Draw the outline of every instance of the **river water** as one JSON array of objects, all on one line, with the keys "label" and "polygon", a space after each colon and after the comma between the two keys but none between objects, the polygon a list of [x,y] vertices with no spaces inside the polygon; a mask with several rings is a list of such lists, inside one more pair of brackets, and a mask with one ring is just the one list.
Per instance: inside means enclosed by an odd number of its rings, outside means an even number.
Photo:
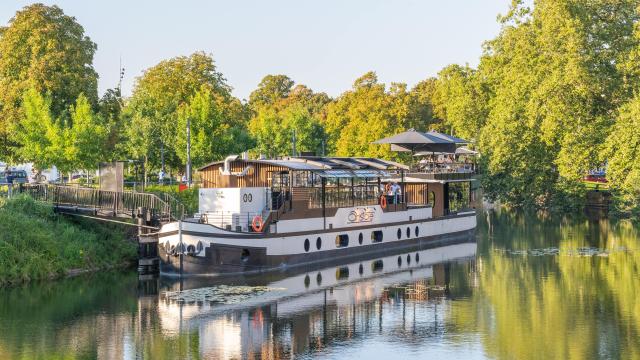
[{"label": "river water", "polygon": [[468,242],[324,268],[300,270],[240,279],[190,279],[181,283],[165,279],[138,282],[137,273],[110,273],[0,290],[0,358],[133,359],[317,358],[322,359],[394,359],[425,358],[496,359],[640,358],[640,232],[629,223],[526,214],[496,210],[484,210],[478,216],[477,236]]}]

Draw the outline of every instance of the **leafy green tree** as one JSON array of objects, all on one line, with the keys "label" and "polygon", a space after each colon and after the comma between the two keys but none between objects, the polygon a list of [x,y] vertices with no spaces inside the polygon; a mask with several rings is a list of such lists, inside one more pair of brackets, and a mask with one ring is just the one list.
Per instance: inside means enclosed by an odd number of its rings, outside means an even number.
[{"label": "leafy green tree", "polygon": [[473,140],[478,138],[481,129],[486,121],[487,113],[488,90],[478,78],[477,71],[467,66],[449,65],[439,72],[434,91],[433,99],[435,112],[439,118],[443,119],[445,128],[452,129],[456,135],[466,139]]},{"label": "leafy green tree", "polygon": [[87,97],[82,94],[78,97],[75,106],[71,107],[70,113],[71,119],[71,125],[68,130],[69,139],[66,141],[69,145],[65,152],[67,160],[75,169],[80,169],[89,170],[98,168],[99,161],[104,160],[107,149],[105,146],[108,136],[108,130],[99,117],[99,115],[94,113]]},{"label": "leafy green tree", "polygon": [[291,155],[293,150],[293,137],[295,132],[297,155],[302,151],[309,151],[318,154],[322,152],[322,144],[325,139],[324,129],[322,123],[326,116],[326,105],[332,100],[324,93],[315,93],[307,87],[301,84],[295,85],[294,81],[283,75],[266,75],[250,97],[250,104],[253,114],[248,126],[250,135],[255,139],[256,145],[253,151],[264,155],[275,156]]},{"label": "leafy green tree", "polygon": [[431,102],[429,95],[425,90],[425,85],[421,84],[411,91],[407,91],[406,84],[393,83],[387,92],[385,85],[378,82],[375,72],[370,72],[355,80],[352,90],[344,93],[328,106],[325,124],[332,150],[337,156],[366,156],[388,158],[401,158],[402,154],[391,152],[389,146],[372,144],[373,141],[413,128],[420,130],[426,130],[435,120],[432,115]]},{"label": "leafy green tree", "polygon": [[[188,120],[190,127],[191,153],[191,161],[195,168],[202,166],[214,159],[220,159],[230,154],[245,151],[251,142],[244,134],[245,130],[234,125],[233,121],[229,121],[221,111],[221,107],[216,104],[212,92],[204,85],[189,101],[178,109],[178,128],[186,129]],[[172,147],[182,162],[186,163],[187,158],[186,153],[187,143],[186,130],[177,132],[175,143]]]},{"label": "leafy green tree", "polygon": [[[196,93],[204,88],[209,91],[214,109],[212,113],[220,114],[234,129],[244,129],[248,114],[241,102],[230,94],[231,89],[217,69],[211,56],[199,51],[189,56],[182,56],[163,61],[149,69],[137,80],[132,94],[123,113],[129,120],[127,135],[129,142],[129,152],[132,156],[144,158],[147,163],[146,170],[149,166],[159,168],[161,157],[161,149],[164,149],[164,158],[168,167],[177,170],[184,168],[184,162],[177,153],[183,151],[177,148],[176,139],[182,136],[187,130],[179,125],[181,109],[187,106]],[[248,147],[245,135],[233,138],[234,149]],[[213,160],[220,154],[216,152],[210,155]],[[240,135],[241,131],[233,130],[230,134]],[[219,153],[227,153],[232,149],[221,149]],[[218,139],[211,138],[207,140],[215,143]]]},{"label": "leafy green tree", "polygon": [[249,101],[250,108],[256,109],[263,106],[269,105],[273,105],[282,100],[288,97],[295,82],[285,75],[266,75],[258,85],[257,89],[250,94]]},{"label": "leafy green tree", "polygon": [[611,186],[617,193],[618,205],[623,212],[640,208],[640,97],[636,97],[620,110],[620,115],[618,119],[606,141],[603,153],[608,162],[607,171],[607,178]]},{"label": "leafy green tree", "polygon": [[59,7],[34,4],[28,6],[17,12],[6,27],[0,27],[0,156],[6,157],[10,160],[19,160],[16,156],[20,151],[16,147],[15,134],[10,131],[24,116],[22,104],[23,95],[30,87],[42,94],[50,93],[50,110],[53,118],[61,118],[82,92],[93,106],[97,103],[97,74],[92,65],[96,45],[85,35],[83,27],[72,17],[65,15]]},{"label": "leafy green tree", "polygon": [[486,194],[515,205],[562,206],[575,202],[580,194],[580,180],[588,170],[598,165],[602,140],[609,130],[617,108],[628,93],[624,87],[623,74],[616,64],[622,55],[630,51],[633,23],[637,21],[634,1],[611,2],[602,0],[586,2],[566,0],[539,0],[533,10],[524,7],[520,1],[514,1],[511,11],[501,19],[503,27],[499,36],[486,44],[485,54],[481,60],[477,74],[490,94],[486,124],[481,130],[480,145],[484,163],[485,174],[483,178]]},{"label": "leafy green tree", "polygon": [[303,151],[310,151],[320,155],[323,140],[325,137],[323,128],[319,120],[312,115],[309,110],[302,103],[295,103],[279,111],[268,107],[261,107],[257,114],[251,121],[249,125],[250,134],[256,139],[256,146],[254,150],[260,153],[271,157],[287,155],[292,155],[293,148],[292,144],[294,133],[296,140],[296,155]]},{"label": "leafy green tree", "polygon": [[124,100],[121,95],[121,91],[118,87],[113,89],[107,89],[99,101],[98,106],[99,110],[98,113],[99,117],[103,122],[108,134],[104,146],[105,160],[113,161],[124,159],[126,150],[125,145],[127,140],[126,135],[125,117],[123,114]]},{"label": "leafy green tree", "polygon": [[50,96],[42,96],[39,92],[34,89],[30,89],[25,92],[22,101],[24,115],[19,123],[15,125],[13,129],[16,135],[16,140],[19,145],[17,155],[26,160],[32,162],[37,169],[45,169],[55,165],[62,166],[66,171],[68,167],[65,154],[66,143],[65,138],[65,130],[54,118],[51,112],[51,100]]}]

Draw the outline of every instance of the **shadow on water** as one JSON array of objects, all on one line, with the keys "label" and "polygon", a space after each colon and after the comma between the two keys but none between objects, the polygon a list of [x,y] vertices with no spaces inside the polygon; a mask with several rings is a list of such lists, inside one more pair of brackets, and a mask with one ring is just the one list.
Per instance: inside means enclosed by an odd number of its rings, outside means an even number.
[{"label": "shadow on water", "polygon": [[108,274],[2,290],[0,299],[0,358],[33,357],[96,358],[191,358],[195,359],[244,358],[388,358],[433,357],[523,359],[556,358],[640,358],[640,246],[637,229],[627,222],[616,222],[584,216],[564,217],[541,213],[531,214],[496,209],[479,211],[476,241],[345,263],[270,274],[221,279],[189,278],[181,283],[163,278],[138,283],[137,274]]}]

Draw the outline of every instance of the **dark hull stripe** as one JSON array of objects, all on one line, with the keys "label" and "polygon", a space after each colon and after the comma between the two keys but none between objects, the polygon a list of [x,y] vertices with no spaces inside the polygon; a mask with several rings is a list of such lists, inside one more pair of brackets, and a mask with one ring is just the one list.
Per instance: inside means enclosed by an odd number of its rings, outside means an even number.
[{"label": "dark hull stripe", "polygon": [[[399,252],[421,250],[440,246],[473,241],[475,237],[475,229],[458,232],[404,240],[378,243],[374,245],[356,245],[345,248],[307,253],[286,255],[267,255],[262,264],[251,265],[227,264],[220,265],[215,263],[214,259],[207,257],[199,257],[183,256],[183,274],[222,275],[227,275],[236,273],[249,273],[266,272],[285,268],[321,264],[329,265],[347,259],[356,261],[382,255],[389,256]],[[177,275],[179,271],[179,256],[170,256],[165,253],[163,247],[159,245],[159,252],[161,259],[161,272],[165,275]]]}]

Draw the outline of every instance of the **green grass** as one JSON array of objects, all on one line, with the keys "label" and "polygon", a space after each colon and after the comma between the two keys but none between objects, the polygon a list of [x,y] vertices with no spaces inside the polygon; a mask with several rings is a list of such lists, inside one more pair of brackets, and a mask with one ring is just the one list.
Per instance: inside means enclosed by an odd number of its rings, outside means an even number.
[{"label": "green grass", "polygon": [[31,280],[57,278],[66,275],[69,270],[95,270],[122,266],[131,263],[136,258],[136,245],[126,238],[127,229],[122,226],[84,219],[67,217],[54,213],[50,205],[37,202],[24,194],[11,199],[0,199],[0,285],[13,284]]}]

